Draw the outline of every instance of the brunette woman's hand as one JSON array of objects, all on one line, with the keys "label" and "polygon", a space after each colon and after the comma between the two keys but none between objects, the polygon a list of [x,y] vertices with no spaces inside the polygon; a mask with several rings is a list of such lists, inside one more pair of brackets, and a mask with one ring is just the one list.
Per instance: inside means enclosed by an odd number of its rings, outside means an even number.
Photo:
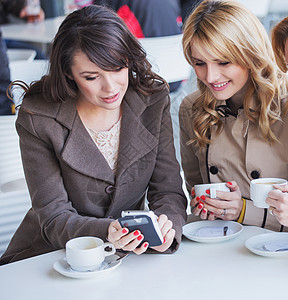
[{"label": "brunette woman's hand", "polygon": [[270,214],[274,215],[280,224],[285,225],[283,226],[288,226],[288,185],[281,186],[277,185],[274,186],[275,190],[270,191],[269,193],[266,202],[269,206],[269,210]]},{"label": "brunette woman's hand", "polygon": [[139,230],[134,230],[136,231],[131,232],[126,228],[122,228],[118,220],[112,221],[108,228],[108,241],[112,243],[115,247],[117,249],[121,249],[125,251],[132,251],[136,254],[141,254],[145,252],[148,248],[148,244],[149,243],[145,242],[140,246],[142,247],[137,248],[140,244],[142,241],[144,237]]},{"label": "brunette woman's hand", "polygon": [[161,246],[152,247],[150,248],[159,252],[163,252],[167,250],[171,245],[174,239],[175,235],[175,230],[172,228],[173,226],[172,220],[171,222],[166,215],[163,214],[158,217],[157,222],[163,237],[164,241]]}]

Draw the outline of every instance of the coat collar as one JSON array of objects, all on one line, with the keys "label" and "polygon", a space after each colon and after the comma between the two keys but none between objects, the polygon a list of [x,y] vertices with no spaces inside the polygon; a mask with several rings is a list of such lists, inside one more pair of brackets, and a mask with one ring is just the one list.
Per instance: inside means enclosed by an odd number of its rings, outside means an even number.
[{"label": "coat collar", "polygon": [[[122,104],[123,105],[120,136],[120,140],[117,164],[117,177],[121,176],[130,165],[144,156],[157,146],[157,139],[145,126],[141,121],[140,117],[148,106],[152,105],[160,96],[164,97],[162,93],[146,97],[136,92],[130,88],[127,91]],[[108,165],[105,159],[94,143],[79,117],[75,105],[71,109],[71,104],[66,103],[62,103],[57,114],[56,120],[68,128],[70,132],[63,150],[62,155],[63,160],[74,169],[89,176],[110,182],[112,185],[114,182],[114,174]]]},{"label": "coat collar", "polygon": [[[25,109],[35,114],[53,118],[69,130],[69,134],[66,140],[61,154],[64,161],[72,168],[88,176],[114,183],[114,174],[108,165],[105,159],[96,146],[90,135],[84,126],[77,112],[75,102],[71,99],[61,103],[49,102],[43,100],[39,102],[39,94],[38,96],[29,98],[29,102],[24,100],[22,105]],[[133,88],[128,88],[122,103],[123,107],[123,112],[121,124],[120,141],[117,168],[117,176],[123,174],[126,169],[136,161],[148,153],[157,146],[157,139],[145,126],[142,122],[140,117],[147,108],[161,98],[165,96],[165,92],[156,93],[149,96],[145,96],[136,92]]]}]

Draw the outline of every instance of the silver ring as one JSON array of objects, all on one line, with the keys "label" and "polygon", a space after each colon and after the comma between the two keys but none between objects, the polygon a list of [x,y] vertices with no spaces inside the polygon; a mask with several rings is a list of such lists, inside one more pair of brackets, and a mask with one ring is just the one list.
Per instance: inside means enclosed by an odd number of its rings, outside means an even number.
[{"label": "silver ring", "polygon": [[223,213],[221,213],[221,216],[225,216],[226,212],[226,209],[223,209]]},{"label": "silver ring", "polygon": [[273,212],[275,208],[276,207],[269,206],[269,209],[268,210],[270,215],[274,216],[274,212]]}]

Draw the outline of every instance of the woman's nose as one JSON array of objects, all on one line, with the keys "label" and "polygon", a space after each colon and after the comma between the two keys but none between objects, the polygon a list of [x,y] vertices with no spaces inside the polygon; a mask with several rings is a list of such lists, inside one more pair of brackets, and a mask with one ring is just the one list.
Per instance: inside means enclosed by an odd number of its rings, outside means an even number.
[{"label": "woman's nose", "polygon": [[113,77],[111,74],[106,74],[106,76],[104,78],[103,85],[103,89],[106,91],[113,91],[114,86],[114,82]]},{"label": "woman's nose", "polygon": [[207,64],[206,81],[209,83],[218,83],[216,82],[220,79],[221,75],[219,71],[218,66],[215,64]]}]

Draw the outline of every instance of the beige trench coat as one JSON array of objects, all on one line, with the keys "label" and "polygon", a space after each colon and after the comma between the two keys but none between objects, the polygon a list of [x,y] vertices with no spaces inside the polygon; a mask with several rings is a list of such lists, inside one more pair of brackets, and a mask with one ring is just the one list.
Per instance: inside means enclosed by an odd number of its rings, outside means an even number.
[{"label": "beige trench coat", "polygon": [[[267,209],[256,208],[250,199],[250,193],[249,189],[251,180],[260,177],[272,177],[288,179],[288,115],[284,118],[283,122],[279,121],[272,125],[272,129],[281,143],[271,145],[264,141],[255,124],[249,122],[244,113],[243,109],[239,109],[237,117],[232,116],[222,117],[224,127],[220,135],[216,137],[216,128],[212,128],[211,137],[212,142],[207,150],[201,150],[194,144],[187,145],[187,141],[195,137],[192,127],[192,108],[193,102],[197,97],[198,91],[187,96],[182,102],[179,113],[180,131],[180,141],[182,164],[188,191],[196,184],[205,183],[236,181],[240,188],[242,193],[242,197],[248,199],[245,213],[244,224],[260,226],[277,231],[281,230],[281,226],[275,217],[267,213]],[[219,101],[219,105],[226,104]],[[287,227],[282,229],[287,232]]]},{"label": "beige trench coat", "polygon": [[105,240],[109,224],[115,219],[119,218],[122,210],[133,209],[143,209],[146,194],[150,209],[157,215],[166,214],[173,223],[176,234],[174,242],[167,253],[175,252],[181,241],[182,227],[185,223],[187,202],[182,189],[182,180],[180,174],[180,168],[175,156],[170,113],[169,93],[167,89],[149,96],[142,95],[129,88],[123,100],[119,150],[116,175],[109,167],[105,159],[86,130],[77,112],[75,102],[68,99],[65,103],[49,103],[38,97],[23,100],[16,124],[19,136],[24,170],[32,201],[32,207],[27,214],[1,259],[0,264],[14,261],[65,247],[65,243],[72,238],[85,235],[97,236]]}]

